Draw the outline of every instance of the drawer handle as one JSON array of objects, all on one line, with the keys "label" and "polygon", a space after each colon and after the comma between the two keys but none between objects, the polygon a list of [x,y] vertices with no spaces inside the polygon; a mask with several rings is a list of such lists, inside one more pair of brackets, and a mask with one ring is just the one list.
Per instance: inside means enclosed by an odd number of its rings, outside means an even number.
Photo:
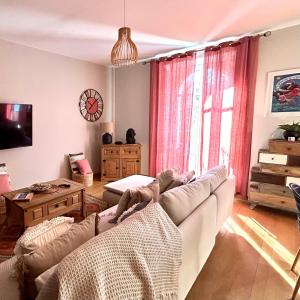
[{"label": "drawer handle", "polygon": [[106,176],[105,172],[104,174],[103,172],[103,176]]},{"label": "drawer handle", "polygon": [[109,152],[112,154],[113,154],[113,151]]},{"label": "drawer handle", "polygon": [[274,157],[271,157],[271,160],[274,160]]},{"label": "drawer handle", "polygon": [[103,162],[106,162],[106,160],[103,160]]},{"label": "drawer handle", "polygon": [[293,149],[291,147],[287,147],[288,152],[289,151]]},{"label": "drawer handle", "polygon": [[285,204],[285,201],[281,201],[281,204]]},{"label": "drawer handle", "polygon": [[139,161],[140,160],[136,160],[137,164]]},{"label": "drawer handle", "polygon": [[59,206],[59,204],[55,204],[55,208],[58,208]]},{"label": "drawer handle", "polygon": [[116,169],[119,169],[119,167],[116,167]]},{"label": "drawer handle", "polygon": [[129,154],[131,154],[131,151],[129,151]]},{"label": "drawer handle", "polygon": [[287,173],[287,172],[290,170],[286,169],[283,171]]}]

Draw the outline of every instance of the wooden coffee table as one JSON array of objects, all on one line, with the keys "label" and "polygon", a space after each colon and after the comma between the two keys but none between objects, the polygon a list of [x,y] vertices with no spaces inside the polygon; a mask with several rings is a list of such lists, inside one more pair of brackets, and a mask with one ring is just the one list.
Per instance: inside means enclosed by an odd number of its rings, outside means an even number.
[{"label": "wooden coffee table", "polygon": [[8,221],[8,225],[21,225],[25,229],[26,227],[33,226],[45,220],[48,220],[54,217],[63,215],[71,211],[80,209],[83,217],[84,215],[85,189],[84,185],[64,178],[59,179],[47,182],[55,185],[64,184],[70,184],[70,188],[56,188],[51,191],[42,193],[35,193],[33,198],[28,202],[20,202],[12,200],[16,194],[23,192],[29,192],[29,188],[24,188],[6,193],[3,195],[6,201]]}]

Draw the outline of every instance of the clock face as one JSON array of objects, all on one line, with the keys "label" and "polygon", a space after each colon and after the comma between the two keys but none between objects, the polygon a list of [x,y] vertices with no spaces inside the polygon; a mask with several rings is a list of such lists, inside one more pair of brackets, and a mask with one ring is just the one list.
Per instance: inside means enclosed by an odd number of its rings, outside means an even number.
[{"label": "clock face", "polygon": [[81,113],[82,116],[88,121],[92,122],[96,121],[101,117],[103,110],[103,101],[101,95],[96,90],[92,89],[87,89],[81,94],[79,102],[79,109]]}]

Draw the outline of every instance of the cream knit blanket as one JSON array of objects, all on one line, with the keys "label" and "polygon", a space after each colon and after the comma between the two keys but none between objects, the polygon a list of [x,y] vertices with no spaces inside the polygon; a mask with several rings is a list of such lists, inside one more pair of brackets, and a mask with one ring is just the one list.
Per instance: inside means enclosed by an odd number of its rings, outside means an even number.
[{"label": "cream knit blanket", "polygon": [[64,258],[51,278],[41,290],[38,299],[58,299],[62,300],[101,299],[177,299],[178,287],[178,275],[182,253],[182,238],[178,229],[158,203],[151,203],[143,210],[134,214],[125,220],[119,225],[93,238]]}]

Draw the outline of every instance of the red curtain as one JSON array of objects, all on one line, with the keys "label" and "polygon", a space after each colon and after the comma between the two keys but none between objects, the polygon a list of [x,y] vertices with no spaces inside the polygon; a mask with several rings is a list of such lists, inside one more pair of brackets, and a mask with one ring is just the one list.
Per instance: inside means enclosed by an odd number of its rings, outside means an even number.
[{"label": "red curtain", "polygon": [[201,144],[200,154],[201,158],[201,170],[205,170],[219,164],[227,164],[229,171],[236,176],[236,192],[246,198],[250,165],[251,145],[253,118],[255,85],[256,81],[259,37],[246,37],[233,44],[227,43],[206,50],[204,59],[202,113]]},{"label": "red curtain", "polygon": [[154,176],[163,170],[172,167],[178,168],[183,172],[188,171],[188,166],[190,139],[190,134],[192,111],[195,64],[195,54],[191,54],[183,57],[174,58],[166,61],[155,61],[151,62],[150,70],[150,117],[149,158],[149,172],[150,176]]}]

